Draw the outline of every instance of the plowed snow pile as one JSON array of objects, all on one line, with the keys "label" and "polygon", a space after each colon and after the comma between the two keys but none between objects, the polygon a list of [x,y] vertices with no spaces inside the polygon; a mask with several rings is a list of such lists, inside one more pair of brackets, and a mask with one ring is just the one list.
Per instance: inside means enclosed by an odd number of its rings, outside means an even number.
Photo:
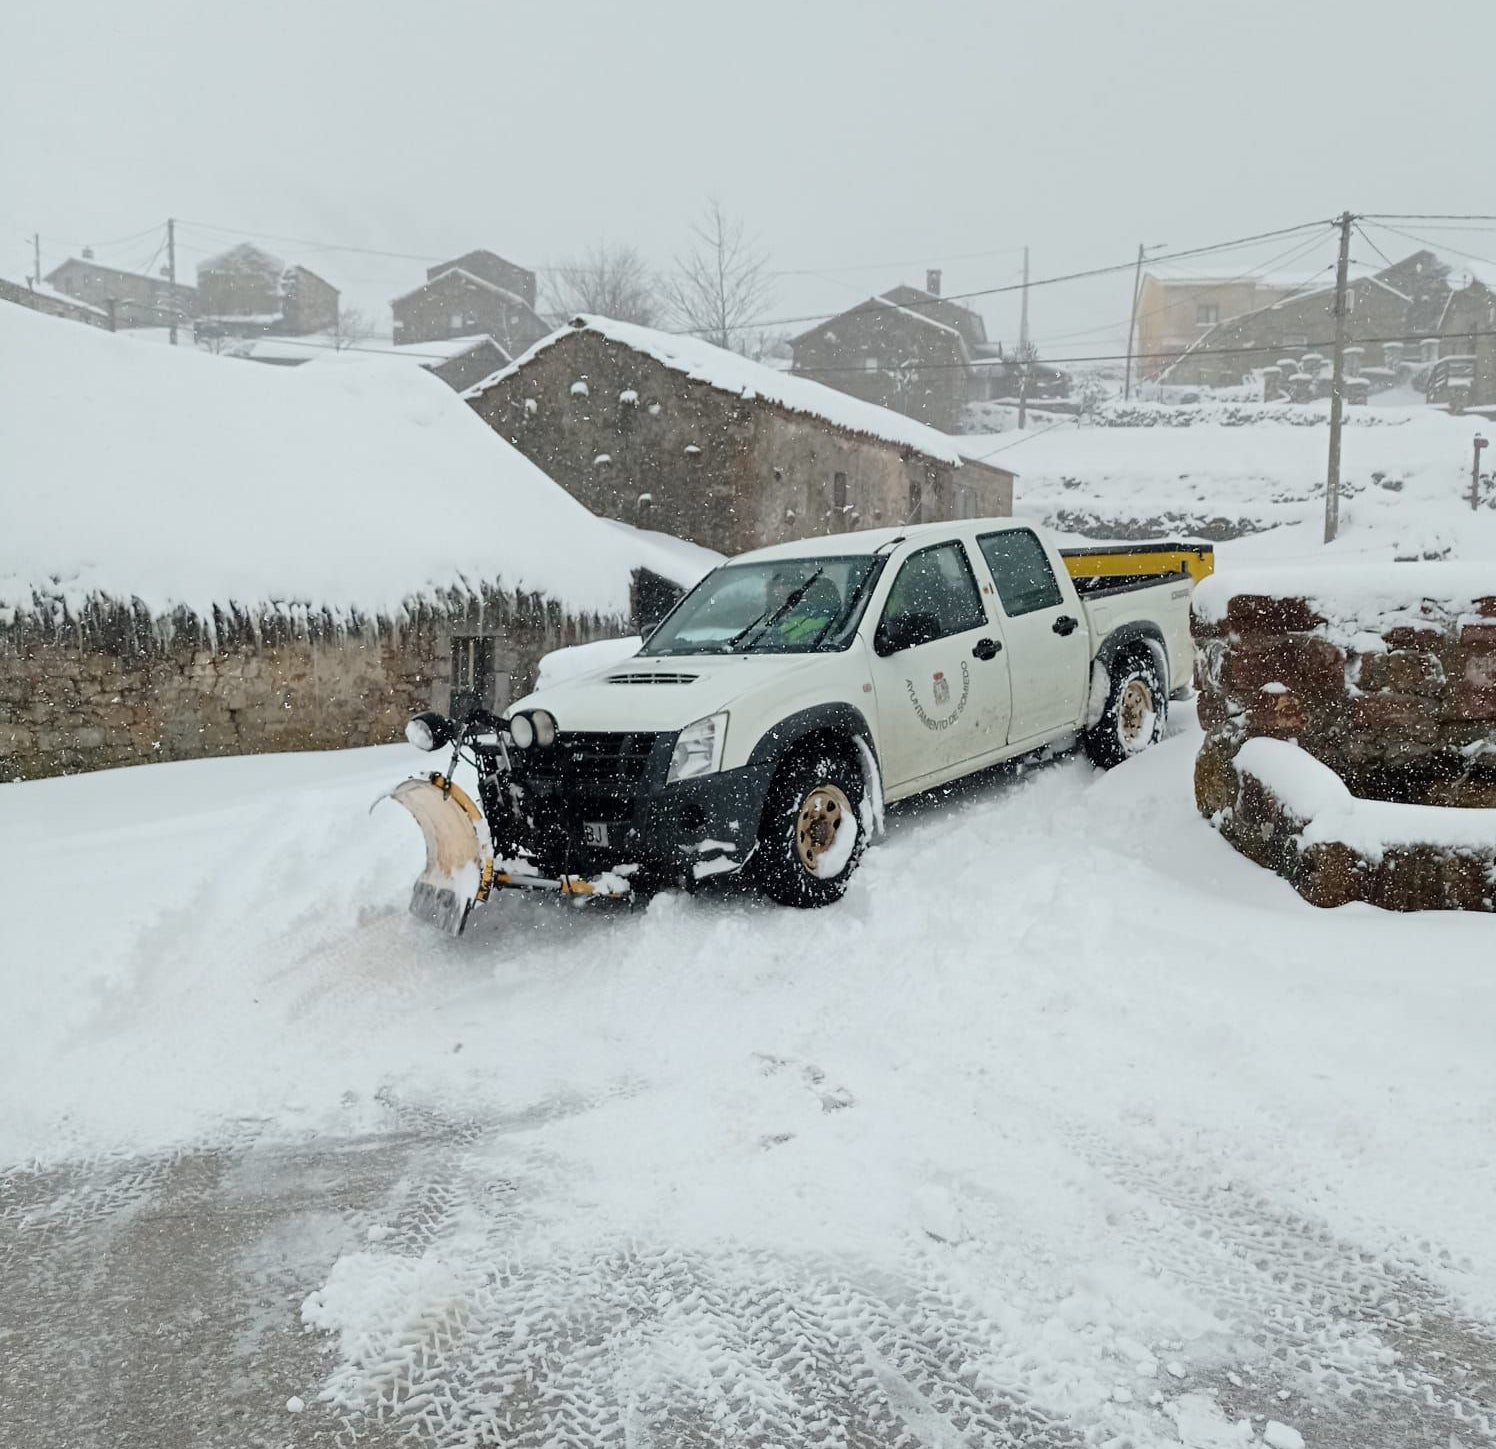
[{"label": "plowed snow pile", "polygon": [[[322,1259],[279,1299],[333,1350],[320,1379],[272,1385],[276,1405],[303,1397],[295,1433],[413,1431],[428,1444],[1219,1445],[1304,1440],[1313,1445],[1472,1444],[1489,1439],[1496,1347],[1495,971],[1488,919],[1315,910],[1227,847],[1193,811],[1193,728],[1106,777],[1077,760],[984,784],[956,802],[898,812],[840,907],[800,914],[737,897],[662,897],[634,912],[504,898],[458,943],[429,934],[403,913],[421,844],[399,809],[368,802],[423,758],[403,749],[191,763],[6,787],[0,820],[1,1160],[16,1165],[130,1150],[157,1164],[64,1209],[139,1213],[189,1144],[252,1154],[356,1142],[370,1172],[385,1142],[403,1164]],[[13,1213],[17,1264],[38,1261],[62,1207]],[[312,1172],[304,1202],[338,1189]]]}]

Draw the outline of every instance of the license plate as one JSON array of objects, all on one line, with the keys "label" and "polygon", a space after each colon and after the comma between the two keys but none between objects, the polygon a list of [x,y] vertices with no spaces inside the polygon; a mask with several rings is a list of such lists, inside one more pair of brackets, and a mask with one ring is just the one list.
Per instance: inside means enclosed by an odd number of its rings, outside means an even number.
[{"label": "license plate", "polygon": [[596,847],[606,847],[610,845],[610,828],[608,824],[596,822],[584,822],[582,829],[582,840],[585,845]]}]

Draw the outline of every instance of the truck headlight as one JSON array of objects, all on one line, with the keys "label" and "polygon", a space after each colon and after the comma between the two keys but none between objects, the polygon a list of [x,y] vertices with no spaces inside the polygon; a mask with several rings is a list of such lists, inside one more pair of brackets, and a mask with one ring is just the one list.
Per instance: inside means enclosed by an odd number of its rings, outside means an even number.
[{"label": "truck headlight", "polygon": [[451,741],[455,734],[450,721],[434,711],[427,711],[416,715],[407,724],[405,731],[408,742],[418,749],[430,752]]},{"label": "truck headlight", "polygon": [[720,771],[728,717],[724,712],[694,722],[681,731],[674,746],[667,775],[667,784],[710,774]]}]

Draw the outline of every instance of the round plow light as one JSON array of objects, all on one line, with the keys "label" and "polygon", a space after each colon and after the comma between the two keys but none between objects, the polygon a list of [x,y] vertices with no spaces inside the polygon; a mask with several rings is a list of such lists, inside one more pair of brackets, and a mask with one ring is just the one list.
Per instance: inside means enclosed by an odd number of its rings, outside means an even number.
[{"label": "round plow light", "polygon": [[514,743],[518,748],[527,749],[535,742],[536,731],[529,716],[522,713],[511,718],[509,722],[509,730]]},{"label": "round plow light", "polygon": [[547,748],[555,744],[557,727],[554,717],[547,711],[537,710],[532,717],[536,745]]},{"label": "round plow light", "polygon": [[406,738],[411,745],[420,750],[429,752],[437,748],[435,734],[426,720],[418,716],[409,721],[405,729]]}]

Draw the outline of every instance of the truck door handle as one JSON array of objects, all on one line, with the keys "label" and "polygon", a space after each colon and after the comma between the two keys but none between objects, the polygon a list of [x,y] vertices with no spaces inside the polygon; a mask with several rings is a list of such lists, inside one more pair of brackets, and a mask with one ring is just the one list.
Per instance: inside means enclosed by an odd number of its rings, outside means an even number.
[{"label": "truck door handle", "polygon": [[1075,631],[1079,625],[1079,621],[1072,616],[1062,615],[1053,622],[1052,631],[1058,635],[1067,636]]},{"label": "truck door handle", "polygon": [[985,637],[976,642],[972,650],[973,657],[985,661],[994,658],[1001,650],[1003,646],[1000,641]]}]

